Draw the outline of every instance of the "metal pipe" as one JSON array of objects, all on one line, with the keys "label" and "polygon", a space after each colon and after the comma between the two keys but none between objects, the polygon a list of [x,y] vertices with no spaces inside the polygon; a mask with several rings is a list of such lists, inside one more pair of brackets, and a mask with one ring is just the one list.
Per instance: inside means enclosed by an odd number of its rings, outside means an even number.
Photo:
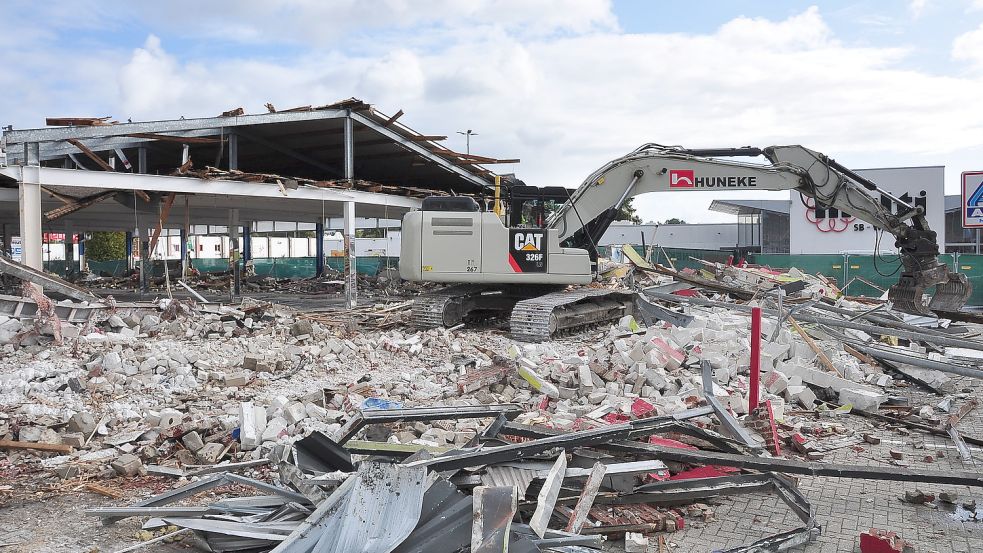
[{"label": "metal pipe", "polygon": [[866,345],[861,342],[851,342],[851,346],[875,358],[881,358],[891,361],[903,363],[920,367],[958,375],[981,379],[983,379],[983,370],[946,363],[924,358],[918,356],[908,355]]},{"label": "metal pipe", "polygon": [[[796,320],[835,327],[858,330],[872,334],[897,336],[905,339],[929,342],[939,345],[951,347],[958,347],[983,351],[983,342],[973,341],[955,338],[931,335],[927,337],[925,332],[917,332],[899,329],[891,329],[873,325],[821,317],[805,314],[796,314]],[[660,300],[686,304],[692,304],[713,307],[719,307],[749,313],[753,307],[743,304],[737,304],[708,300],[701,298],[677,296],[646,289],[642,291],[646,295]],[[768,308],[762,308],[762,313],[771,317],[780,316],[776,310]]]}]

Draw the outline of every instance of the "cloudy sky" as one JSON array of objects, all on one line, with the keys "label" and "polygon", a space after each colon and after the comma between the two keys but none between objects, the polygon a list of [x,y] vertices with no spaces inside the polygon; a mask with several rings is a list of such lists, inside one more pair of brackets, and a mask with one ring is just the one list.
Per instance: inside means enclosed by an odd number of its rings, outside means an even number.
[{"label": "cloudy sky", "polygon": [[[983,169],[983,0],[876,0],[816,2],[674,2],[582,0],[281,0],[126,2],[88,0],[4,1],[0,28],[0,124],[22,128],[43,126],[44,116],[112,116],[121,120],[210,116],[238,106],[260,114],[266,101],[283,108],[359,97],[387,113],[405,110],[404,122],[423,133],[450,135],[447,145],[463,151],[463,138],[454,131],[473,129],[472,153],[504,158],[522,158],[520,164],[495,167],[502,172],[515,172],[529,184],[576,186],[591,170],[645,142],[706,147],[799,143],[821,151],[854,168],[945,164],[947,193],[956,193],[960,171]],[[692,222],[728,221],[730,217],[706,211],[712,191],[693,200],[693,194],[648,196],[635,200],[646,221],[680,217]],[[761,193],[723,194],[719,197],[769,197]]]}]

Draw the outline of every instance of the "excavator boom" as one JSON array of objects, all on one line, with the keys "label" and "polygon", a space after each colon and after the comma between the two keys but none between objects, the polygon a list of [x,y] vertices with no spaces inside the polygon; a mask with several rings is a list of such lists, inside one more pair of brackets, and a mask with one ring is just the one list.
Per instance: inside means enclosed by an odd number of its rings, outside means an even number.
[{"label": "excavator boom", "polygon": [[[642,193],[665,191],[693,192],[739,189],[750,190],[794,190],[815,200],[817,205],[839,209],[894,235],[904,269],[898,281],[889,291],[889,298],[897,309],[907,312],[927,315],[935,311],[949,312],[961,310],[972,290],[964,275],[950,272],[947,266],[938,262],[939,250],[936,233],[930,229],[922,208],[913,206],[880,189],[873,183],[822,154],[798,145],[745,148],[692,150],[654,144],[646,144],[625,156],[610,162],[592,174],[548,221],[547,226],[556,230],[562,246],[592,249],[628,198]],[[737,161],[708,156],[735,157],[765,157],[770,163],[766,164]],[[923,302],[923,293],[934,285],[937,291],[928,305]],[[887,198],[892,205],[884,206],[881,198]]]}]

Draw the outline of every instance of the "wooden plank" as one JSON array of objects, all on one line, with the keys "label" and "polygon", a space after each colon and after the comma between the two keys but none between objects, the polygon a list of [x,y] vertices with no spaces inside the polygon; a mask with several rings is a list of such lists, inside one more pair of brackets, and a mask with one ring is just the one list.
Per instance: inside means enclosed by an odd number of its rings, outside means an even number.
[{"label": "wooden plank", "polygon": [[45,451],[64,453],[71,453],[73,448],[71,446],[64,444],[56,444],[40,443],[6,440],[0,440],[0,449],[21,449]]},{"label": "wooden plank", "polygon": [[103,170],[113,172],[114,170],[108,163],[77,139],[73,138],[70,138],[66,140],[73,145],[89,158],[100,166]]},{"label": "wooden plank", "polygon": [[63,195],[55,191],[41,185],[41,190],[65,204],[73,204],[78,200],[75,198]]},{"label": "wooden plank", "polygon": [[412,136],[408,137],[411,141],[440,141],[447,140],[448,137],[443,135],[420,135],[416,136]]},{"label": "wooden plank", "polygon": [[166,221],[176,196],[176,192],[170,192],[167,196],[161,209],[161,214],[153,233],[151,237],[148,255],[152,255],[159,238],[162,231],[163,225]]},{"label": "wooden plank", "polygon": [[828,357],[818,346],[793,317],[789,315],[788,319],[790,323],[800,335],[807,344],[817,355],[821,363],[827,370],[836,374],[842,377],[841,373],[837,370]]},{"label": "wooden plank", "polygon": [[103,126],[113,124],[109,122],[111,116],[105,117],[50,117],[45,119],[45,124],[48,126]]},{"label": "wooden plank", "polygon": [[606,473],[607,466],[600,462],[596,462],[592,469],[590,474],[566,527],[566,532],[580,533],[587,520],[588,514],[593,504]]},{"label": "wooden plank", "polygon": [[384,127],[387,127],[391,125],[397,121],[404,114],[403,110],[400,109],[396,114],[391,117],[385,122],[383,124]]},{"label": "wooden plank", "polygon": [[843,345],[845,351],[864,363],[876,367],[881,367],[880,363],[874,358],[864,353],[857,350],[848,344],[844,343]]},{"label": "wooden plank", "polygon": [[106,191],[75,200],[72,204],[65,205],[46,212],[44,215],[47,221],[52,221],[90,206],[114,195],[116,191]]}]

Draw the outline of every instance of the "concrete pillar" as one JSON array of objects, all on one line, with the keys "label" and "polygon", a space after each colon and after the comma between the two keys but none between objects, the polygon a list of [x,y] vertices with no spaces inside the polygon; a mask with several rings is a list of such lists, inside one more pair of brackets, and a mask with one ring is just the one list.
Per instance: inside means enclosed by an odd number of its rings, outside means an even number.
[{"label": "concrete pillar", "polygon": [[316,245],[315,276],[319,277],[323,276],[325,267],[324,242],[324,226],[323,221],[316,224],[315,235]]},{"label": "concrete pillar", "polygon": [[345,282],[346,304],[347,308],[352,309],[357,305],[357,295],[356,258],[354,246],[356,209],[355,211],[355,202],[351,201],[344,202],[344,238],[345,260]]},{"label": "concrete pillar", "polygon": [[234,132],[230,132],[228,139],[228,160],[229,170],[238,170],[238,145],[237,134]]},{"label": "concrete pillar", "polygon": [[354,141],[353,132],[353,120],[350,115],[344,119],[344,178],[350,180],[354,179],[354,158],[353,145]]},{"label": "concrete pillar", "polygon": [[42,195],[39,180],[39,167],[33,166],[24,166],[22,170],[22,180],[19,184],[19,202],[20,232],[22,243],[22,263],[37,270],[43,270],[42,251],[42,220],[41,203]]}]

